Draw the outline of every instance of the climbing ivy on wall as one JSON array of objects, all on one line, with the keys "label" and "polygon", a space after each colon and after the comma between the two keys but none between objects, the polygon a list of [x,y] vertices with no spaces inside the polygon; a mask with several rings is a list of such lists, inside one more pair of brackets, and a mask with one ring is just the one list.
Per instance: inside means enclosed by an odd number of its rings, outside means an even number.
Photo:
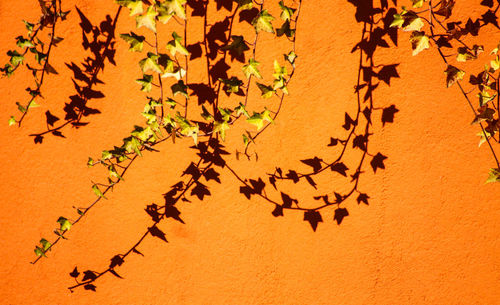
[{"label": "climbing ivy on wall", "polygon": [[[487,26],[493,26],[497,29],[500,29],[496,15],[500,7],[500,1],[486,0],[481,1],[481,5],[488,9],[477,19],[453,20],[453,12],[456,0],[410,0],[411,10],[404,6],[398,13],[394,14],[391,26],[410,33],[410,41],[413,55],[417,55],[425,50],[432,48],[436,49],[445,66],[444,75],[446,87],[458,86],[461,94],[471,109],[473,117],[471,123],[479,126],[478,135],[480,139],[479,146],[486,142],[494,160],[496,167],[490,169],[486,182],[500,182],[500,163],[494,145],[500,143],[500,119],[499,115],[500,105],[499,85],[500,79],[500,56],[499,52],[500,44],[492,50],[486,50],[488,58],[481,58],[480,54],[485,51],[484,46],[480,44],[471,45],[468,41],[479,34],[480,29]],[[479,71],[466,73],[465,69],[467,61],[482,61],[484,65]],[[462,82],[466,80],[469,74],[468,83],[473,88],[468,90]],[[474,94],[478,103],[473,102]]]},{"label": "climbing ivy on wall", "polygon": [[[489,182],[500,181],[500,170],[492,142],[499,142],[498,93],[499,69],[498,48],[492,51],[493,58],[484,70],[470,78],[470,83],[477,87],[480,108],[476,110],[460,83],[466,73],[452,64],[442,48],[452,48],[452,43],[459,43],[455,60],[461,62],[476,59],[483,49],[480,45],[468,46],[459,38],[465,35],[475,35],[483,25],[496,24],[496,6],[476,21],[442,23],[452,16],[453,1],[412,1],[412,7],[423,11],[397,10],[386,1],[347,0],[356,8],[355,17],[360,26],[360,39],[350,51],[359,55],[358,73],[354,89],[356,112],[346,112],[341,125],[345,133],[331,138],[324,146],[333,152],[325,156],[314,156],[301,160],[303,167],[296,169],[274,168],[264,177],[242,177],[225,159],[234,150],[237,158],[257,159],[259,137],[278,120],[280,112],[290,94],[288,87],[301,60],[296,48],[296,37],[301,35],[299,24],[302,0],[285,1],[219,0],[114,0],[115,14],[96,26],[77,8],[71,13],[79,15],[84,49],[91,53],[80,65],[66,64],[72,72],[76,93],[64,107],[65,117],[61,119],[46,110],[47,129],[31,134],[35,143],[42,143],[47,136],[65,137],[63,132],[71,126],[78,128],[86,126],[90,116],[100,114],[99,110],[90,107],[89,101],[105,97],[95,86],[100,85],[99,74],[107,62],[114,64],[115,51],[139,53],[141,58],[137,63],[137,78],[132,85],[144,102],[141,121],[125,134],[122,142],[88,158],[87,167],[103,167],[108,175],[89,186],[96,197],[93,202],[76,207],[74,216],[60,216],[57,220],[53,238],[42,238],[36,246],[34,263],[47,256],[90,211],[96,205],[112,197],[110,191],[124,182],[127,171],[144,152],[161,153],[159,144],[188,145],[197,155],[180,175],[179,181],[163,194],[164,204],[149,203],[144,210],[151,218],[151,224],[129,249],[111,258],[108,268],[100,271],[88,270],[80,272],[77,267],[69,274],[77,281],[70,289],[82,288],[95,291],[98,279],[108,274],[121,278],[117,270],[131,254],[143,255],[139,249],[141,242],[150,235],[167,243],[167,235],[157,224],[169,220],[184,223],[181,214],[181,204],[195,199],[202,200],[211,195],[210,184],[221,183],[220,172],[227,169],[240,185],[240,193],[248,199],[256,198],[270,204],[270,216],[281,217],[289,213],[303,213],[303,219],[315,232],[326,215],[340,225],[349,214],[347,203],[369,204],[370,196],[362,189],[361,178],[367,168],[375,173],[385,168],[383,152],[373,151],[369,141],[375,132],[373,121],[377,115],[384,125],[394,122],[397,106],[378,107],[373,92],[380,86],[390,84],[392,78],[398,78],[397,63],[376,63],[376,49],[398,45],[398,28],[409,32],[414,56],[434,45],[446,64],[446,86],[458,85],[474,113],[474,122],[480,126],[481,142],[487,142],[498,165],[490,170]],[[21,66],[31,71],[34,85],[27,88],[28,95],[26,103],[17,103],[19,113],[11,116],[8,123],[21,127],[24,118],[43,102],[44,75],[57,72],[59,68],[50,64],[52,51],[64,38],[57,36],[56,26],[68,16],[60,0],[38,1],[42,14],[37,22],[24,21],[27,31],[16,38],[17,49],[8,51],[9,62],[0,69],[4,76],[11,77]],[[288,183],[309,185],[315,193],[312,199],[318,205],[305,207],[293,194],[285,192],[281,186]],[[259,40],[265,35],[274,37],[276,48],[283,51],[281,56],[270,62],[262,62],[258,57]],[[342,179],[350,186],[348,190],[331,189],[327,192],[318,191],[316,179],[321,176],[330,179]],[[188,26],[194,18],[202,21],[203,40],[195,41],[188,36]],[[206,69],[204,79],[194,79],[189,66],[196,60],[202,60]],[[114,33],[118,18],[132,18],[137,26],[121,33]],[[240,145],[229,149],[225,145],[228,136],[239,136]],[[345,158],[349,149],[359,152],[356,162]],[[115,49],[117,39],[125,42],[129,50]],[[279,11],[273,15],[271,4],[279,6]],[[490,8],[494,7],[492,1],[483,1]],[[272,73],[266,74],[264,67],[272,68]],[[258,100],[251,94],[257,92]]]}]

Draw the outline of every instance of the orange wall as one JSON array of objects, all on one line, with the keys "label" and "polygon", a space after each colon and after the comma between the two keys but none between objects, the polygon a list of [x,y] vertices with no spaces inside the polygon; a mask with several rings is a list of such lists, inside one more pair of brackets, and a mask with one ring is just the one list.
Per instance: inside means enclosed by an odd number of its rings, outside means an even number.
[{"label": "orange wall", "polygon": [[[180,207],[185,225],[171,221],[160,225],[170,243],[149,237],[138,247],[145,257],[133,255],[116,271],[126,279],[105,276],[97,284],[97,293],[81,289],[71,293],[66,288],[74,283],[68,274],[77,265],[80,271],[105,269],[113,255],[128,250],[152,222],[143,210],[151,202],[162,203],[162,196],[189,163],[193,153],[187,149],[189,142],[161,144],[162,153],[146,153],[127,173],[126,180],[69,233],[69,240],[61,242],[42,262],[31,266],[34,245],[42,237],[50,237],[60,215],[75,215],[72,206],[84,206],[94,199],[89,180],[102,178],[102,171],[85,167],[88,156],[98,156],[102,150],[120,142],[133,125],[143,122],[139,114],[144,104],[144,96],[138,92],[134,80],[139,77],[136,53],[131,56],[122,40],[117,42],[116,66],[107,64],[100,77],[106,83],[97,87],[107,97],[90,102],[103,113],[89,117],[89,126],[64,131],[66,138],[47,137],[43,144],[35,145],[29,134],[45,128],[44,112],[49,109],[62,118],[62,107],[74,90],[65,63],[80,63],[87,54],[81,47],[81,31],[74,4],[95,24],[116,13],[116,7],[108,1],[66,1],[65,7],[72,10],[60,31],[65,40],[55,49],[53,66],[61,73],[47,77],[42,106],[32,111],[20,129],[6,125],[9,116],[16,111],[15,101],[25,101],[27,72],[0,81],[2,96],[0,117],[2,168],[0,172],[1,205],[0,304],[382,304],[500,304],[500,214],[497,184],[484,184],[487,170],[494,165],[486,147],[477,148],[477,126],[471,126],[471,113],[456,87],[445,89],[443,65],[434,49],[412,58],[407,35],[400,35],[400,46],[376,50],[375,64],[398,63],[399,78],[392,78],[390,87],[382,85],[374,92],[377,107],[396,105],[399,110],[393,124],[381,125],[379,114],[374,114],[374,134],[370,139],[370,148],[388,157],[385,170],[373,174],[368,163],[360,187],[370,195],[370,206],[358,205],[352,197],[345,204],[350,214],[339,226],[334,222],[332,209],[325,211],[317,230],[313,232],[301,213],[290,212],[279,218],[271,216],[272,206],[257,197],[247,200],[239,191],[240,185],[228,171],[221,171],[222,184],[209,183],[211,195],[202,202],[196,199]],[[242,177],[263,177],[275,167],[306,169],[299,160],[317,156],[329,159],[334,154],[326,145],[331,137],[342,133],[344,112],[354,110],[358,54],[349,52],[361,36],[361,25],[354,19],[355,7],[346,1],[317,0],[304,1],[297,39],[298,69],[290,87],[291,93],[275,125],[263,134],[257,147],[259,159],[250,161],[229,157],[228,161]],[[20,19],[35,20],[40,12],[36,1],[1,0],[0,5],[1,32],[0,60],[6,62],[5,52],[14,46],[14,38],[25,29]],[[484,9],[475,0],[457,2],[456,16],[479,16]],[[118,22],[117,33],[129,32],[134,23],[124,11]],[[305,183],[289,189],[297,198],[310,198],[313,193]],[[498,31],[482,32],[487,51],[498,42]],[[329,176],[319,179],[319,185],[330,190],[341,183]],[[264,39],[259,61],[272,63],[272,55],[263,51],[273,43]],[[241,139],[233,133],[227,144],[231,153]],[[357,155],[348,153],[347,159],[355,160]],[[201,34],[195,27],[191,37]]]}]

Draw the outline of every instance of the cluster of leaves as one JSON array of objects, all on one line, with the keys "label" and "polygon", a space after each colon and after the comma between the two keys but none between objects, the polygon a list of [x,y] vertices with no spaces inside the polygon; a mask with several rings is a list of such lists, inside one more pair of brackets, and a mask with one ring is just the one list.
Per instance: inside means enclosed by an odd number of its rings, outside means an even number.
[{"label": "cluster of leaves", "polygon": [[[496,168],[491,168],[486,182],[500,182],[500,164],[492,143],[500,143],[500,98],[499,94],[500,68],[499,45],[488,54],[493,57],[489,59],[479,73],[470,73],[468,83],[476,88],[467,93],[460,81],[464,80],[467,73],[456,65],[467,62],[477,60],[480,54],[484,52],[484,46],[475,44],[471,46],[463,41],[469,36],[478,36],[481,28],[490,24],[500,30],[496,13],[500,6],[500,1],[497,1],[495,9],[493,0],[485,0],[480,3],[488,8],[484,14],[476,20],[469,18],[466,22],[450,20],[456,0],[442,0],[438,1],[424,0],[411,0],[412,9],[402,8],[400,12],[393,15],[391,26],[411,33],[410,38],[413,54],[416,55],[429,48],[434,44],[446,66],[444,73],[446,77],[446,87],[457,85],[470,106],[474,116],[471,124],[478,124],[480,128],[478,135],[480,139],[479,146],[486,142],[496,163]],[[474,92],[478,100],[478,105],[474,106],[469,95]],[[450,57],[455,57],[456,63],[451,63]],[[452,50],[457,50],[452,54],[447,54]],[[424,9],[418,12],[414,9]]]},{"label": "cluster of leaves", "polygon": [[[20,113],[19,119],[12,115],[7,123],[11,126],[16,124],[21,125],[23,119],[30,109],[39,106],[35,101],[36,98],[42,98],[41,88],[43,84],[45,73],[57,74],[58,73],[54,67],[49,64],[49,59],[52,48],[64,39],[57,36],[55,31],[58,20],[65,20],[70,11],[62,11],[61,4],[61,0],[55,0],[45,1],[39,0],[40,7],[42,12],[40,19],[36,22],[30,22],[23,20],[27,32],[16,37],[16,44],[18,49],[8,50],[7,54],[10,58],[8,63],[1,67],[0,71],[4,77],[11,77],[20,66],[25,65],[28,70],[32,73],[35,85],[25,88],[31,97],[26,104],[15,102]],[[43,32],[48,32],[48,37],[46,41],[41,36]]]},{"label": "cluster of leaves", "polygon": [[[83,217],[99,200],[106,199],[106,193],[123,180],[124,174],[137,157],[141,157],[144,151],[158,151],[154,146],[171,138],[173,143],[189,136],[195,144],[191,148],[199,151],[200,161],[189,166],[184,173],[192,176],[189,182],[177,184],[166,196],[166,205],[162,207],[152,204],[146,210],[156,223],[145,233],[166,240],[156,225],[161,219],[181,214],[174,206],[178,200],[189,201],[185,194],[191,188],[191,196],[196,196],[201,200],[210,193],[207,187],[199,181],[200,176],[220,183],[219,174],[213,169],[213,165],[224,167],[225,163],[221,155],[227,154],[218,143],[225,140],[229,129],[241,118],[245,122],[256,127],[257,131],[245,130],[242,136],[246,156],[248,148],[266,127],[275,120],[284,98],[288,93],[287,85],[295,71],[295,30],[298,14],[297,8],[288,7],[280,0],[282,25],[275,28],[272,23],[275,18],[263,7],[265,3],[257,4],[244,0],[235,1],[235,8],[225,7],[231,15],[209,27],[206,23],[208,2],[196,7],[194,3],[183,0],[149,1],[133,0],[116,0],[116,4],[129,9],[129,14],[135,18],[137,28],[145,28],[151,31],[145,34],[132,31],[118,35],[128,44],[129,51],[145,54],[139,61],[140,77],[136,81],[146,96],[147,102],[142,113],[146,123],[141,126],[135,126],[120,146],[102,151],[100,158],[89,158],[87,166],[104,166],[108,172],[107,183],[92,183],[92,189],[97,197],[89,207],[75,207],[78,216],[73,222],[61,216],[58,221],[62,228],[55,230],[57,237],[51,244],[47,241],[35,248],[36,262],[60,240],[65,238],[65,233]],[[256,58],[257,37],[263,32],[274,34],[278,37],[286,37],[294,47],[282,57],[283,66],[278,59],[274,61],[272,79],[268,84],[259,69],[260,63]],[[187,6],[193,6],[192,16],[202,16],[209,31],[203,41],[190,45],[186,44]],[[207,83],[188,83],[188,62],[197,57],[197,46],[205,48],[207,64]],[[253,109],[252,114],[247,111],[249,91],[252,83],[260,90],[262,99],[278,98],[280,102],[275,112],[264,106],[261,110]],[[162,27],[160,23],[166,24],[171,20],[184,21],[184,37],[173,31],[171,40],[162,45],[158,41],[158,32]],[[238,12],[240,16],[240,22],[246,21],[254,28],[255,38],[252,44],[241,35],[232,35],[232,24]],[[76,285],[95,291],[94,281],[107,271],[115,275],[113,268],[119,264],[115,264],[103,273],[84,272],[84,278]],[[232,66],[240,62],[240,75],[228,75],[227,55],[231,56]],[[223,105],[219,98],[221,92],[231,99]],[[198,97],[198,106],[190,102],[193,96]],[[182,191],[182,195],[174,199],[171,195]],[[72,276],[78,278],[79,272],[75,269]],[[247,53],[251,53],[251,57],[245,60]],[[200,169],[200,162],[206,165]]]}]

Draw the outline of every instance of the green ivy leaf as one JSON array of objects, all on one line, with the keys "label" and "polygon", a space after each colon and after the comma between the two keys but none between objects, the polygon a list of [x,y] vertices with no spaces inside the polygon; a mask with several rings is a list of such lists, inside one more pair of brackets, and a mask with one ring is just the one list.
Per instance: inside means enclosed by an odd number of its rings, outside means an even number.
[{"label": "green ivy leaf", "polygon": [[490,65],[493,70],[496,71],[499,69],[500,69],[500,60],[499,56],[496,56],[496,58],[490,62]]},{"label": "green ivy leaf", "polygon": [[263,9],[265,10],[260,11],[258,15],[253,19],[252,24],[254,26],[257,33],[263,31],[271,33],[274,33],[273,27],[271,21],[275,18],[267,12],[267,10]]},{"label": "green ivy leaf", "polygon": [[242,114],[246,116],[248,119],[249,115],[248,112],[246,110],[244,105],[240,102],[239,106],[238,106],[233,110],[235,111],[237,116],[238,116]]},{"label": "green ivy leaf", "polygon": [[178,17],[182,19],[186,19],[186,14],[184,9],[184,5],[186,2],[186,0],[166,0],[162,5],[166,8],[169,14],[174,14],[178,16]]},{"label": "green ivy leaf", "polygon": [[404,20],[404,22],[401,27],[405,31],[420,31],[424,25],[424,23],[420,17],[418,17],[418,15],[412,11],[408,11],[402,16]]},{"label": "green ivy leaf", "polygon": [[489,176],[487,180],[486,179],[486,183],[496,182],[500,182],[500,168],[491,168],[489,172]]},{"label": "green ivy leaf", "polygon": [[40,241],[40,245],[41,244],[44,251],[44,252],[48,250],[51,246],[52,244],[48,241],[46,239],[42,238]]},{"label": "green ivy leaf", "polygon": [[169,42],[168,43],[166,47],[170,52],[173,57],[177,52],[181,54],[186,56],[190,55],[190,54],[186,48],[182,45],[182,37],[180,36],[175,32],[173,32],[171,37],[175,38]]},{"label": "green ivy leaf", "polygon": [[70,229],[72,225],[70,221],[64,217],[61,216],[57,221],[60,225],[60,230],[62,231],[66,231]]},{"label": "green ivy leaf", "polygon": [[199,131],[199,126],[196,124],[191,123],[189,120],[184,117],[178,112],[176,114],[176,119],[179,124],[181,134],[188,136],[193,138],[195,145],[197,145],[198,141],[197,142]]},{"label": "green ivy leaf", "polygon": [[424,2],[424,0],[412,0],[412,7],[415,8],[421,8]]},{"label": "green ivy leaf", "polygon": [[138,35],[133,32],[130,32],[130,34],[120,34],[120,37],[124,40],[130,45],[129,50],[130,51],[141,52],[143,48],[143,42],[145,41],[145,37],[141,35]]},{"label": "green ivy leaf", "polygon": [[296,53],[292,51],[287,54],[284,54],[284,56],[285,60],[289,62],[294,68],[295,66],[295,60],[297,57]]},{"label": "green ivy leaf", "polygon": [[290,7],[285,6],[283,1],[279,1],[279,6],[282,11],[280,15],[280,18],[285,21],[290,21],[292,16],[296,10]]},{"label": "green ivy leaf", "polygon": [[18,105],[18,109],[21,113],[25,113],[26,112],[26,108],[23,106],[18,102],[16,102],[17,107]]},{"label": "green ivy leaf", "polygon": [[158,63],[159,56],[149,51],[148,56],[148,57],[143,59],[139,62],[139,66],[141,67],[143,73],[145,73],[150,70],[151,70],[158,73],[162,73],[161,67]]},{"label": "green ivy leaf", "polygon": [[115,0],[116,3],[124,7],[127,7],[130,11],[130,16],[132,16],[136,14],[142,14],[143,12],[142,0]]},{"label": "green ivy leaf", "polygon": [[99,197],[106,199],[107,199],[99,188],[95,183],[92,187],[93,192]]},{"label": "green ivy leaf", "polygon": [[41,256],[46,257],[45,253],[42,248],[41,248],[38,246],[37,245],[34,251],[37,256]]},{"label": "green ivy leaf", "polygon": [[253,8],[253,4],[252,0],[237,0],[238,6],[238,10],[242,11],[243,10],[249,10]]},{"label": "green ivy leaf", "polygon": [[425,49],[428,49],[430,46],[429,41],[429,37],[424,33],[426,32],[413,31],[410,36],[410,40],[412,47],[412,51],[413,49],[412,55],[414,56],[418,54]]},{"label": "green ivy leaf", "polygon": [[30,40],[26,39],[22,36],[19,36],[15,38],[17,39],[16,45],[21,48],[31,47],[35,47],[35,46]]},{"label": "green ivy leaf", "polygon": [[151,5],[143,15],[140,15],[136,17],[136,24],[137,28],[139,28],[143,26],[151,30],[156,33],[156,17],[158,14],[155,9],[153,5]]},{"label": "green ivy leaf", "polygon": [[178,94],[180,94],[186,98],[189,98],[187,91],[187,87],[188,88],[184,83],[183,80],[179,80],[179,81],[171,86],[171,89],[174,96]]},{"label": "green ivy leaf", "polygon": [[404,22],[404,20],[401,14],[394,14],[393,16],[393,20],[391,24],[390,23],[390,27],[394,27],[401,28]]},{"label": "green ivy leaf", "polygon": [[227,93],[225,94],[230,95],[232,93],[237,93],[241,90],[240,87],[244,84],[241,80],[234,76],[229,79],[218,79],[224,84],[223,86],[223,90]]},{"label": "green ivy leaf", "polygon": [[262,77],[258,69],[258,66],[261,64],[255,60],[251,58],[246,65],[243,65],[242,69],[244,74],[248,79],[252,75],[260,79],[262,79]]},{"label": "green ivy leaf", "polygon": [[24,22],[26,29],[29,31],[27,32],[31,32],[33,30],[34,26],[34,24],[29,22],[25,20],[23,20],[23,24]]},{"label": "green ivy leaf", "polygon": [[9,126],[12,126],[16,124],[16,120],[14,116],[11,116],[9,120],[8,121]]},{"label": "green ivy leaf", "polygon": [[282,25],[281,27],[276,29],[276,33],[278,37],[281,37],[282,35],[286,35],[286,37],[290,38],[294,36],[295,34],[295,29],[291,29],[290,26],[290,24],[288,20],[286,20]]},{"label": "green ivy leaf", "polygon": [[169,11],[168,7],[165,6],[164,3],[160,3],[157,9],[158,14],[157,19],[164,24],[165,24],[171,19],[175,12]]},{"label": "green ivy leaf", "polygon": [[254,114],[246,120],[247,122],[256,126],[257,128],[257,130],[259,130],[263,127],[264,121],[261,114],[259,113],[255,113],[254,111]]},{"label": "green ivy leaf", "polygon": [[141,91],[148,92],[150,92],[152,88],[153,75],[144,74],[142,79],[137,79],[136,82],[140,84],[142,87],[141,86]]},{"label": "green ivy leaf", "polygon": [[261,92],[261,97],[264,98],[268,98],[272,97],[272,96],[275,92],[275,91],[272,86],[267,86],[263,84],[256,82],[258,83],[256,83]]},{"label": "green ivy leaf", "polygon": [[10,59],[10,63],[15,66],[17,66],[23,63],[24,59],[24,56],[16,51],[17,50],[9,50],[7,53],[7,55],[11,57]]},{"label": "green ivy leaf", "polygon": [[477,55],[485,50],[482,46],[474,45],[474,47],[470,50],[466,47],[459,47],[457,51],[458,52],[456,60],[459,62],[465,62],[469,60],[472,60],[477,59]]},{"label": "green ivy leaf", "polygon": [[232,35],[231,37],[232,41],[229,45],[224,46],[220,49],[225,51],[227,50],[231,50],[235,51],[239,55],[241,55],[246,51],[250,49],[246,43],[243,36],[236,35]]},{"label": "green ivy leaf", "polygon": [[448,88],[452,86],[456,81],[461,80],[462,80],[465,74],[465,72],[451,65],[448,65],[447,69],[443,72],[446,74],[446,83]]},{"label": "green ivy leaf", "polygon": [[229,126],[228,122],[225,121],[221,122],[217,121],[214,123],[214,127],[213,131],[216,132],[218,132],[220,135],[222,140],[225,141],[225,131],[228,130],[229,130]]}]

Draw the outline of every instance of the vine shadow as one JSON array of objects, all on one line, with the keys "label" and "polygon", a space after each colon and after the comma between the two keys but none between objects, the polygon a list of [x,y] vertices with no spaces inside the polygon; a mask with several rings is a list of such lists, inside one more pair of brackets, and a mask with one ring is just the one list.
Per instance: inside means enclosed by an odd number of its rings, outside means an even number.
[{"label": "vine shadow", "polygon": [[[398,33],[396,29],[390,27],[393,15],[397,13],[395,7],[389,7],[388,1],[380,0],[380,6],[374,6],[374,0],[347,0],[356,8],[355,17],[357,22],[362,25],[362,36],[352,49],[351,53],[359,52],[358,78],[354,88],[357,107],[356,113],[345,112],[345,119],[341,127],[347,132],[347,136],[333,135],[325,146],[326,151],[336,150],[337,156],[333,161],[316,155],[300,160],[310,170],[292,169],[284,170],[279,166],[265,177],[260,177],[256,179],[244,179],[237,176],[242,185],[239,192],[249,199],[256,195],[274,205],[273,216],[277,217],[284,216],[284,210],[296,210],[304,213],[304,221],[308,222],[315,232],[319,223],[324,221],[320,210],[326,209],[330,207],[334,208],[333,219],[339,226],[350,213],[344,204],[350,197],[355,196],[358,205],[362,203],[368,205],[370,196],[360,190],[360,180],[365,172],[363,166],[370,157],[370,165],[374,174],[381,170],[385,169],[385,162],[388,157],[379,152],[370,154],[369,147],[369,140],[375,134],[373,123],[375,112],[380,112],[380,120],[383,126],[394,121],[395,114],[399,111],[394,103],[388,107],[377,107],[374,96],[375,90],[382,84],[390,86],[392,78],[400,78],[397,70],[399,63],[394,63],[377,65],[374,60],[374,56],[378,48],[390,48],[388,40],[397,46]],[[313,202],[319,202],[316,207],[303,207],[298,199],[280,189],[280,183],[290,181],[296,184],[305,182],[316,191],[318,190],[315,178],[321,175],[328,175],[329,172],[332,180],[343,179],[351,186],[349,190],[343,192],[334,189],[325,193],[317,193],[312,197]],[[355,154],[360,151],[361,155],[357,164],[351,165],[344,160],[349,153]],[[277,194],[278,199],[270,199],[273,193]],[[393,0],[393,5],[397,7],[397,1]],[[272,189],[266,187],[269,183]]]},{"label": "vine shadow", "polygon": [[82,46],[85,51],[91,52],[80,64],[74,62],[66,63],[66,67],[73,73],[72,81],[76,92],[69,97],[69,102],[65,103],[63,108],[65,115],[62,120],[47,110],[45,114],[46,118],[46,129],[47,130],[29,135],[34,137],[35,144],[41,144],[45,136],[50,134],[57,137],[65,138],[62,131],[65,127],[70,126],[77,128],[88,125],[89,121],[83,121],[83,119],[89,116],[101,113],[99,109],[93,108],[88,105],[90,101],[106,98],[103,92],[95,88],[96,86],[105,83],[99,77],[99,73],[104,70],[107,61],[113,65],[116,65],[114,58],[116,52],[115,43],[115,34],[116,24],[121,11],[121,7],[118,8],[113,19],[109,14],[98,25],[94,25],[78,7],[75,7],[80,19],[79,25],[82,32]]},{"label": "vine shadow", "polygon": [[[340,205],[354,194],[358,195],[356,199],[358,203],[368,204],[369,195],[358,190],[360,178],[364,172],[363,165],[368,157],[372,158],[370,164],[374,172],[385,168],[384,161],[388,158],[380,153],[371,154],[368,149],[369,139],[373,134],[372,127],[373,112],[381,111],[380,119],[383,125],[394,122],[394,116],[399,111],[394,104],[385,108],[376,108],[373,93],[382,82],[390,86],[391,79],[400,77],[397,71],[398,64],[375,65],[373,57],[378,47],[389,48],[388,38],[397,46],[397,30],[389,27],[396,10],[383,0],[379,7],[374,7],[373,1],[349,0],[356,8],[355,20],[362,25],[361,40],[354,45],[352,52],[360,52],[357,83],[354,87],[358,107],[356,114],[345,112],[345,120],[342,126],[348,134],[345,139],[332,136],[326,146],[330,149],[334,147],[340,148],[340,154],[336,160],[328,162],[316,155],[300,161],[313,169],[309,172],[301,172],[293,168],[285,172],[279,167],[266,178],[260,177],[256,179],[243,178],[230,167],[224,158],[229,154],[217,137],[209,137],[192,146],[198,157],[198,161],[190,163],[181,174],[181,179],[164,194],[164,205],[153,203],[146,206],[144,210],[151,218],[152,224],[146,228],[141,236],[127,251],[115,254],[111,258],[108,268],[102,271],[87,270],[80,273],[77,267],[69,274],[75,279],[76,284],[68,288],[72,291],[79,287],[96,292],[96,281],[102,276],[108,273],[122,279],[116,269],[123,264],[130,254],[144,255],[138,250],[143,240],[149,235],[168,243],[167,234],[158,226],[162,221],[169,219],[185,224],[178,206],[179,201],[189,203],[194,197],[203,202],[211,195],[208,183],[221,183],[220,172],[226,168],[242,185],[239,189],[241,194],[248,199],[257,196],[274,205],[272,215],[276,217],[284,215],[283,210],[298,210],[304,212],[304,218],[315,232],[319,222],[323,221],[319,210],[335,205],[334,220],[340,225],[345,217],[349,215],[348,210]],[[226,62],[226,53],[220,51],[231,42],[229,38],[231,20],[227,17],[210,26],[203,40],[187,46],[192,60],[201,57],[205,46],[208,66],[207,73],[208,83],[189,83],[185,85],[191,90],[190,95],[197,98],[198,105],[205,105],[215,107],[220,91],[212,85],[218,78],[228,78],[229,66]],[[289,180],[297,183],[304,181],[316,190],[315,176],[328,171],[349,180],[353,186],[350,192],[342,194],[333,191],[329,194],[317,193],[313,199],[324,202],[316,208],[302,208],[293,195],[280,191],[279,185],[280,181]],[[192,16],[206,17],[206,1],[188,0],[187,5],[193,9]],[[362,152],[358,165],[348,167],[342,160],[349,148]],[[239,15],[239,22],[251,22],[257,12],[252,10]],[[210,134],[214,127],[205,122],[195,121],[205,134]],[[217,9],[232,10],[232,1],[217,1]],[[272,199],[266,189],[269,183],[280,196],[279,200]],[[231,54],[228,50],[231,60],[245,62],[245,57],[240,54]],[[216,59],[223,53],[223,57]]]}]

